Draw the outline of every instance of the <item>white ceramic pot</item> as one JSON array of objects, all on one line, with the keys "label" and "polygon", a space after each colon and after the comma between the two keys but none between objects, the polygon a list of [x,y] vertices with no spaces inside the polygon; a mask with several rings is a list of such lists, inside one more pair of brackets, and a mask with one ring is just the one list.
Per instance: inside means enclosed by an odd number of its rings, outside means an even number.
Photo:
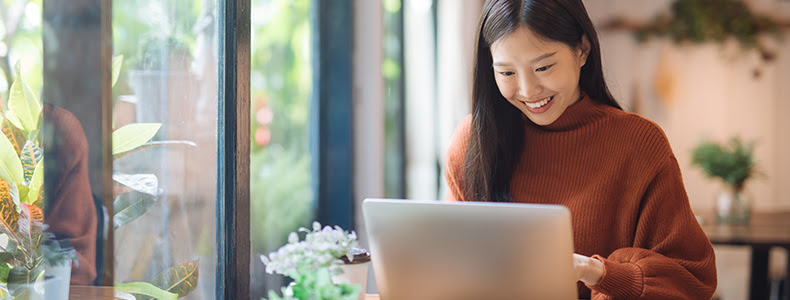
[{"label": "white ceramic pot", "polygon": [[359,284],[361,288],[358,298],[358,300],[365,300],[368,273],[370,265],[370,255],[365,251],[355,255],[353,262],[347,262],[341,266],[342,274],[336,275],[332,278],[333,282],[336,283],[346,282],[354,284]]},{"label": "white ceramic pot", "polygon": [[67,300],[69,297],[70,278],[71,270],[71,263],[69,262],[54,266],[45,266],[43,285],[43,294],[45,300]]}]

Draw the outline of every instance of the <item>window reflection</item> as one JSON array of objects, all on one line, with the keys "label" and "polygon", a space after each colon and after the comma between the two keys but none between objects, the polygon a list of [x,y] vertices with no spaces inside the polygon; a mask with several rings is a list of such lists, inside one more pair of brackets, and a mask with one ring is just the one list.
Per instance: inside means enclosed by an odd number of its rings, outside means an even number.
[{"label": "window reflection", "polygon": [[148,282],[161,286],[166,275],[175,274],[189,283],[170,291],[188,295],[185,299],[215,299],[215,236],[217,112],[217,81],[216,0],[177,1],[145,0],[113,2],[114,54],[124,56],[118,82],[114,89],[114,144],[130,141],[144,141],[139,147],[115,155],[113,176],[115,197],[114,213],[115,281],[119,283]]}]

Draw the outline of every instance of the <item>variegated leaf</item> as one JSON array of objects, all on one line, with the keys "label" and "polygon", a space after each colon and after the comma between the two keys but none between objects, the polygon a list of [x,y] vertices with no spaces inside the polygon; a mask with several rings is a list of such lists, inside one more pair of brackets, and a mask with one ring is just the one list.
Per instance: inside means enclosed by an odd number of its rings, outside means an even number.
[{"label": "variegated leaf", "polygon": [[41,208],[31,204],[23,204],[28,210],[29,211],[31,220],[41,222],[43,222],[44,218],[44,214],[42,209]]},{"label": "variegated leaf", "polygon": [[[43,220],[43,213],[39,208],[29,204],[23,204],[18,223],[18,238],[24,254],[27,256],[27,261],[34,262],[37,256],[36,252],[42,240],[43,226],[43,222],[35,219],[39,217]],[[33,207],[34,211],[29,210]],[[32,214],[40,214],[40,216]]]},{"label": "variegated leaf", "polygon": [[35,169],[38,163],[43,157],[43,152],[41,148],[36,145],[32,140],[28,140],[25,144],[22,150],[20,157],[23,168],[25,183],[31,182],[33,175]]},{"label": "variegated leaf", "polygon": [[22,148],[26,141],[25,135],[20,129],[15,126],[7,119],[3,119],[2,124],[2,131],[3,133],[11,143],[15,150],[17,155],[20,155]]},{"label": "variegated leaf", "polygon": [[34,242],[34,226],[33,222],[31,218],[30,212],[27,206],[23,205],[18,221],[18,237],[20,241],[20,245],[23,249],[35,251],[36,250]]},{"label": "variegated leaf", "polygon": [[14,201],[12,195],[15,189],[15,186],[11,186],[4,180],[0,178],[0,220],[3,224],[0,224],[0,231],[14,238],[18,227],[18,220],[20,216],[19,212],[17,210],[17,205]]},{"label": "variegated leaf", "polygon": [[194,290],[198,281],[198,271],[199,259],[178,264],[159,274],[151,283],[156,286],[169,292],[176,293],[180,297],[186,296]]}]

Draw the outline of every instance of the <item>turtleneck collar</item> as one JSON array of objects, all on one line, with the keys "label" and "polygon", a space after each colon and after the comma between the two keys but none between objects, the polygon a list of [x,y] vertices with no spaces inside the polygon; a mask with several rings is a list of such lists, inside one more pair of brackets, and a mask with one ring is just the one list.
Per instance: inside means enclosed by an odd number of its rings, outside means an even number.
[{"label": "turtleneck collar", "polygon": [[601,118],[606,116],[604,110],[606,105],[597,102],[591,99],[587,94],[582,99],[570,106],[561,114],[559,118],[552,123],[544,126],[537,125],[527,119],[529,125],[542,130],[551,131],[567,131],[574,130]]}]

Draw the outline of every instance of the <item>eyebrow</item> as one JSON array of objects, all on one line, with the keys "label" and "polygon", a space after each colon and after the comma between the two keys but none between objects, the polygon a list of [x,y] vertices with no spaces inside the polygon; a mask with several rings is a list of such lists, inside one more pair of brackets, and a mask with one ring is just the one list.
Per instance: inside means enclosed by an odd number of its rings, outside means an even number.
[{"label": "eyebrow", "polygon": [[[557,53],[556,51],[551,53],[546,53],[539,56],[531,60],[530,63],[532,63],[540,61],[550,57],[556,54]],[[495,62],[494,61],[493,66],[506,66],[509,64],[507,63],[499,62]]]}]

